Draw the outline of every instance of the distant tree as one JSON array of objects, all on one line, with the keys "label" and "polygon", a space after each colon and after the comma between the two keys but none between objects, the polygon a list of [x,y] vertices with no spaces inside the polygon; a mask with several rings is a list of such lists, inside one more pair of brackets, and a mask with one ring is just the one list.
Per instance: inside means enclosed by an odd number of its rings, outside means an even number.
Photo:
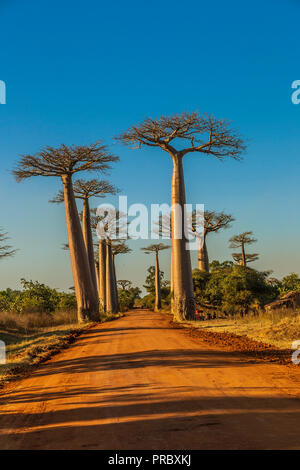
[{"label": "distant tree", "polygon": [[[206,241],[207,235],[210,233],[214,233],[218,232],[223,229],[229,228],[234,220],[231,214],[226,214],[223,212],[218,213],[214,211],[204,211],[204,213],[200,214],[194,211],[192,217],[192,226],[193,230],[199,237],[198,241],[199,245],[198,252],[198,269],[204,271],[209,272],[209,260]],[[203,220],[203,231],[200,236],[199,230],[196,226],[197,216],[198,215],[202,216]]]},{"label": "distant tree", "polygon": [[15,249],[10,245],[5,243],[9,238],[6,232],[2,231],[2,229],[0,229],[0,259],[1,259],[15,255],[15,254],[17,250]]},{"label": "distant tree", "polygon": [[[171,202],[173,207],[172,214],[172,232],[171,236],[172,246],[171,278],[172,294],[172,312],[177,319],[195,319],[195,303],[193,287],[190,253],[187,247],[187,237],[185,233],[185,222],[184,217],[180,217],[180,213],[183,215],[186,201],[183,166],[183,157],[190,153],[213,156],[221,160],[225,158],[232,158],[238,160],[245,147],[243,140],[235,131],[231,130],[227,122],[205,114],[200,115],[196,112],[166,116],[162,116],[157,119],[148,118],[139,124],[133,126],[116,138],[124,143],[139,149],[143,146],[158,147],[170,155],[173,165],[172,188]],[[182,236],[178,236],[181,232]]]},{"label": "distant tree", "polygon": [[259,257],[258,253],[250,254],[245,254],[245,245],[249,245],[258,241],[250,236],[254,233],[252,231],[248,231],[234,236],[229,239],[230,244],[230,248],[233,249],[240,248],[242,252],[232,254],[233,259],[240,265],[245,266],[250,262],[256,261]]},{"label": "distant tree", "polygon": [[108,151],[106,147],[97,141],[95,144],[83,146],[70,146],[62,145],[57,148],[47,147],[35,155],[26,155],[21,158],[13,173],[18,181],[37,176],[56,177],[62,179],[68,234],[68,240],[77,302],[78,318],[80,322],[87,320],[99,320],[98,297],[91,275],[89,262],[85,246],[81,227],[73,190],[72,178],[74,174],[83,171],[105,171],[109,169],[111,163],[117,161],[118,157],[111,155]]},{"label": "distant tree", "polygon": [[127,246],[125,242],[118,240],[114,240],[112,243],[112,256],[113,276],[113,288],[115,293],[116,301],[119,308],[119,301],[118,294],[117,281],[116,270],[115,261],[115,257],[120,254],[126,254],[131,252],[132,250]]},{"label": "distant tree", "polygon": [[[142,286],[145,288],[147,292],[154,295],[155,297],[155,266],[151,266],[147,269],[147,274],[148,272],[145,282],[146,283]],[[164,282],[163,281],[164,276],[164,272],[160,270],[160,283]]]},{"label": "distant tree", "polygon": [[166,250],[164,249],[168,249],[171,247],[168,245],[164,245],[163,243],[159,243],[157,244],[153,244],[141,249],[143,251],[147,254],[154,253],[155,255],[155,311],[157,311],[162,308],[161,307],[161,282],[160,278],[159,257],[159,251]]},{"label": "distant tree", "polygon": [[136,300],[141,298],[140,297],[141,291],[138,287],[130,287],[126,289],[120,288],[119,293],[120,311],[125,311],[133,308]]},{"label": "distant tree", "polygon": [[128,280],[119,280],[118,279],[117,284],[120,285],[123,290],[127,290],[128,288],[132,287],[132,282]]}]

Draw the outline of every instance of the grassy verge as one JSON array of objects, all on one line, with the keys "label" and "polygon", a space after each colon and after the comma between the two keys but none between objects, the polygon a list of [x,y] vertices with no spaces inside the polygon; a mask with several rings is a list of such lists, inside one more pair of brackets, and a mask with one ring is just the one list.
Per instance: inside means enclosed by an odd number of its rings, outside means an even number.
[{"label": "grassy verge", "polygon": [[[87,329],[96,324],[94,323],[77,324],[75,312],[58,312],[52,315],[29,314],[19,315],[7,313],[0,313],[0,340],[4,341],[6,348],[6,364],[0,365],[0,387],[9,381],[23,375],[29,371],[35,366],[43,362],[69,345],[81,334]],[[103,315],[101,318],[101,323],[114,320],[125,315],[120,313],[113,315]]]},{"label": "grassy verge", "polygon": [[263,312],[258,315],[251,315],[243,317],[234,317],[200,321],[184,322],[196,328],[212,332],[216,332],[220,333],[224,332],[244,336],[256,341],[269,344],[279,349],[290,349],[293,341],[300,340],[300,310],[285,310],[267,313]]}]

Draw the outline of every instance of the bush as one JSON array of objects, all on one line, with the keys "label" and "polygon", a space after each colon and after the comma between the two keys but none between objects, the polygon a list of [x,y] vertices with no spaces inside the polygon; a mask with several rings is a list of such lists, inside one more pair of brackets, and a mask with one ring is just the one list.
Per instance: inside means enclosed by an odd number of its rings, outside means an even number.
[{"label": "bush", "polygon": [[233,265],[229,262],[220,264],[215,262],[211,266],[211,272],[208,273],[194,269],[193,274],[196,302],[203,305],[207,304],[216,307],[216,309],[227,314],[237,314],[235,313],[245,314],[250,310],[255,311],[262,307],[267,303],[273,301],[277,295],[277,289],[266,281],[269,273],[257,271],[251,268],[238,265]]},{"label": "bush", "polygon": [[14,312],[19,314],[32,313],[43,313],[50,314],[57,310],[72,310],[76,309],[76,299],[74,294],[61,293],[56,290],[38,282],[28,281],[22,278],[21,282],[24,290],[14,290],[8,289],[0,292],[0,311]]},{"label": "bush", "polygon": [[118,291],[119,303],[120,311],[123,312],[133,308],[137,299],[140,299],[140,295],[141,291],[139,288],[135,287],[136,288],[132,287],[128,289],[119,289]]}]

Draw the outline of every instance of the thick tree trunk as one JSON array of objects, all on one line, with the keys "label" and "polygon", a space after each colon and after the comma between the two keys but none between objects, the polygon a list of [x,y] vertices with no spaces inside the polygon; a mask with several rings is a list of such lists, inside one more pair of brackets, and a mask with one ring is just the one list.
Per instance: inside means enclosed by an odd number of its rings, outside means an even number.
[{"label": "thick tree trunk", "polygon": [[72,177],[69,175],[63,175],[62,177],[66,218],[69,248],[73,275],[75,291],[77,302],[78,320],[80,322],[92,320],[98,322],[99,318],[98,301],[93,282],[91,276],[89,263],[85,246],[79,217],[74,196],[72,184]]},{"label": "thick tree trunk", "polygon": [[116,275],[115,260],[115,255],[112,255],[113,273],[113,277],[114,291],[116,307],[117,311],[119,311],[119,301],[118,294],[117,279]]},{"label": "thick tree trunk", "polygon": [[161,293],[160,276],[159,261],[158,256],[158,252],[156,252],[155,255],[155,311],[159,311],[161,308]]},{"label": "thick tree trunk", "polygon": [[117,313],[117,308],[115,296],[114,281],[113,266],[112,249],[111,242],[108,240],[106,244],[106,311],[109,313]]},{"label": "thick tree trunk", "polygon": [[92,280],[94,284],[96,293],[97,293],[97,280],[95,268],[93,241],[92,231],[91,224],[90,211],[88,198],[85,198],[83,201],[82,225],[83,237],[87,252],[90,268]]},{"label": "thick tree trunk", "polygon": [[[171,209],[170,219],[171,239],[171,254],[170,273],[170,292],[171,296],[170,300],[171,308],[171,312],[173,312],[173,308],[174,290],[174,269],[173,265],[174,255],[173,250],[174,252],[174,247],[172,242],[174,221],[174,214],[172,210]],[[173,188],[174,180],[174,175],[175,173],[173,169],[172,176],[172,183],[171,188]]]},{"label": "thick tree trunk", "polygon": [[199,245],[198,252],[198,269],[207,272],[209,272],[209,261],[207,248],[206,241],[206,237],[204,236],[203,240],[199,239],[198,241]]},{"label": "thick tree trunk", "polygon": [[[184,176],[181,156],[175,155],[172,157],[173,163],[172,193],[171,200],[172,207],[175,209],[172,219],[172,253],[173,289],[174,295],[172,309],[175,318],[179,320],[191,320],[195,318],[195,302],[193,289],[192,270],[191,265],[190,252],[185,245],[188,243],[184,231],[184,206],[186,201],[185,196]],[[182,216],[177,218],[178,208],[181,208]],[[175,234],[181,232],[181,237],[176,238]]]},{"label": "thick tree trunk", "polygon": [[100,309],[104,312],[106,312],[106,241],[100,239],[99,242],[99,293]]}]

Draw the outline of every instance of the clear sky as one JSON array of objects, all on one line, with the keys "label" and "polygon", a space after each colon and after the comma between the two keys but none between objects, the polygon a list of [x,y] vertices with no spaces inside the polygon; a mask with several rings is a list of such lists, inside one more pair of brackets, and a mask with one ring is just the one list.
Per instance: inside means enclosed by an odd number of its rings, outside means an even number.
[{"label": "clear sky", "polygon": [[[146,117],[197,110],[230,120],[248,140],[249,146],[243,163],[229,161],[222,163],[212,158],[194,154],[186,155],[184,163],[188,202],[204,203],[207,209],[226,210],[237,218],[232,228],[210,238],[208,244],[211,259],[231,259],[228,237],[252,229],[259,242],[250,249],[260,254],[260,260],[252,265],[258,269],[274,269],[274,275],[280,277],[292,271],[300,273],[300,186],[300,107],[291,103],[291,83],[300,78],[299,28],[300,0],[270,0],[245,2],[229,0],[203,1],[154,0],[150,2],[133,0],[108,2],[89,0],[84,2],[65,0],[0,0],[0,78],[7,84],[7,105],[0,105],[0,177],[1,207],[0,226],[10,233],[12,244],[19,249],[16,257],[1,261],[0,288],[19,286],[19,278],[38,280],[63,289],[73,284],[67,252],[61,251],[61,244],[67,240],[63,207],[47,203],[60,187],[60,181],[54,178],[37,178],[16,184],[10,172],[19,155],[35,152],[47,145],[92,143],[101,137],[122,160],[114,166],[110,179],[129,197],[129,202],[153,203],[170,202],[171,158],[157,149],[133,150],[112,142],[114,135]],[[133,253],[117,257],[118,279],[130,279],[140,285],[144,282],[147,267],[152,263],[151,257],[139,252],[145,241],[130,242]],[[169,254],[166,250],[161,257],[161,267],[169,277]]]}]

